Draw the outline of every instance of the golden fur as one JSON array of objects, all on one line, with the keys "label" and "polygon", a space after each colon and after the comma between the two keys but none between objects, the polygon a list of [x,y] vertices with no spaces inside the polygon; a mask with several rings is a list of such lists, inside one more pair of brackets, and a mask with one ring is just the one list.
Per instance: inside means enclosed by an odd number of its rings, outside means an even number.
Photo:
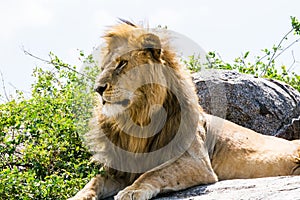
[{"label": "golden fur", "polygon": [[[113,27],[104,36],[107,45],[103,50],[102,71],[97,80],[96,90],[102,96],[102,104],[95,108],[94,117],[91,121],[91,131],[86,134],[86,143],[94,155],[94,159],[104,164],[107,174],[94,177],[73,199],[98,199],[117,194],[114,199],[150,199],[159,193],[184,189],[195,185],[213,183],[219,180],[238,178],[250,178],[272,176],[300,174],[299,161],[300,141],[288,141],[273,137],[261,135],[255,132],[219,118],[205,114],[199,105],[194,85],[190,77],[176,60],[176,56],[168,45],[168,41],[159,33],[155,33],[138,27],[128,22]],[[159,151],[164,147],[170,145],[173,141],[177,143],[166,151],[162,151],[159,157],[148,158],[138,162],[133,159],[124,156],[120,149],[137,155]],[[165,111],[165,121],[155,119],[162,117],[161,106]],[[126,170],[115,169],[118,164],[126,166]]]}]

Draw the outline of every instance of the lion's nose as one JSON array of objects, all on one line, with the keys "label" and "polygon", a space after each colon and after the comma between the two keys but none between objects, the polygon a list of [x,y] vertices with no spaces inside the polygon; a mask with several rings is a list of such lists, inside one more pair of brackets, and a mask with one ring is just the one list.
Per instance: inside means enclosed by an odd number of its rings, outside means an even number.
[{"label": "lion's nose", "polygon": [[106,90],[107,86],[107,84],[103,85],[96,86],[94,90],[102,96],[104,91]]}]

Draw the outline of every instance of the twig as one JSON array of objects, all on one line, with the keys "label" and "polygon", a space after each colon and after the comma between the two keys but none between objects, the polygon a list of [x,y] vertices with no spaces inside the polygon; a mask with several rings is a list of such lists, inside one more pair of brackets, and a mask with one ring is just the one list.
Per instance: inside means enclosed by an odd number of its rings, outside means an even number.
[{"label": "twig", "polygon": [[7,102],[9,102],[10,101],[6,90],[4,79],[2,71],[0,70],[1,79],[3,86],[2,86],[4,94],[5,97]]},{"label": "twig", "polygon": [[[275,48],[270,60],[269,61],[269,62],[265,69],[262,71],[261,76],[265,74],[268,68],[268,66],[269,68],[271,64],[275,58],[274,58],[277,52],[281,46],[281,45],[286,38],[287,40],[287,36],[294,31],[294,28],[291,29],[291,30],[286,33],[282,39],[281,39],[276,48]],[[277,59],[277,56],[276,57]]]},{"label": "twig", "polygon": [[284,52],[296,43],[300,41],[300,38],[299,38],[294,41],[289,45],[285,48],[279,53],[274,57],[274,60],[278,57]]},{"label": "twig", "polygon": [[28,55],[32,57],[48,64],[56,66],[59,65],[61,67],[65,68],[76,73],[93,81],[95,80],[95,78],[88,76],[82,73],[77,71],[71,67],[71,66],[67,64],[68,65],[60,65],[59,64],[52,61],[52,60],[50,61],[39,57],[34,55],[26,50],[25,50],[23,46],[22,49],[26,56],[27,55]]},{"label": "twig", "polygon": [[213,67],[210,57],[209,59],[209,55],[206,55],[206,59],[209,65],[209,68],[212,68]]},{"label": "twig", "polygon": [[241,57],[240,57],[243,65],[244,65],[245,68],[247,68],[247,65],[246,65],[243,53],[241,53]]},{"label": "twig", "polygon": [[221,54],[220,53],[216,53],[219,59],[224,63],[225,63],[223,59],[222,58]]},{"label": "twig", "polygon": [[13,83],[8,82],[9,85],[13,88],[15,89],[13,90],[18,90],[17,87],[12,84]]},{"label": "twig", "polygon": [[293,61],[289,68],[288,68],[287,72],[290,72],[293,68],[293,67],[296,62],[294,54],[294,53],[293,49],[291,53],[292,53],[292,55]]},{"label": "twig", "polygon": [[268,56],[268,54],[267,54],[263,56],[256,61],[255,66],[262,60]]},{"label": "twig", "polygon": [[274,50],[273,54],[267,66],[268,68],[270,66],[278,50],[281,46],[281,44],[282,44],[284,40],[286,40],[288,35],[294,31],[294,28],[292,28],[289,32],[285,34],[285,35],[280,41],[277,46]]},{"label": "twig", "polygon": [[46,63],[48,64],[52,64],[52,62],[41,58],[36,56],[24,49],[24,47],[22,47],[22,49],[26,56],[27,55],[28,55],[36,59]]}]

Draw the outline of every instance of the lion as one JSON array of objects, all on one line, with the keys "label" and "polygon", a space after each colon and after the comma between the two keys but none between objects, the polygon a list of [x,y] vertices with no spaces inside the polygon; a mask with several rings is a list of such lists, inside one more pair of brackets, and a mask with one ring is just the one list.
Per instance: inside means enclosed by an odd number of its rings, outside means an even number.
[{"label": "lion", "polygon": [[211,184],[221,180],[254,178],[275,176],[300,175],[300,140],[289,141],[271,136],[266,136],[228,121],[205,113],[199,105],[195,88],[191,76],[178,60],[176,54],[170,46],[168,36],[160,32],[142,28],[130,22],[124,20],[105,33],[104,37],[106,45],[102,50],[102,57],[101,72],[96,81],[95,89],[100,98],[90,123],[90,130],[85,136],[85,143],[93,154],[93,159],[101,163],[104,169],[71,199],[102,199],[112,196],[119,200],[143,200],[150,199],[161,193],[182,190],[196,185]]}]

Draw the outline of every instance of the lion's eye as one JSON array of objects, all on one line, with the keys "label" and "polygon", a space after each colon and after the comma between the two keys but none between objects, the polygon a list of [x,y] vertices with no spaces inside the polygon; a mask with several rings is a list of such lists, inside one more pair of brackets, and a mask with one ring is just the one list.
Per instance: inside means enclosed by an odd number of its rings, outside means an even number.
[{"label": "lion's eye", "polygon": [[121,60],[116,67],[115,71],[116,73],[120,73],[125,66],[127,65],[128,61],[124,60]]}]

